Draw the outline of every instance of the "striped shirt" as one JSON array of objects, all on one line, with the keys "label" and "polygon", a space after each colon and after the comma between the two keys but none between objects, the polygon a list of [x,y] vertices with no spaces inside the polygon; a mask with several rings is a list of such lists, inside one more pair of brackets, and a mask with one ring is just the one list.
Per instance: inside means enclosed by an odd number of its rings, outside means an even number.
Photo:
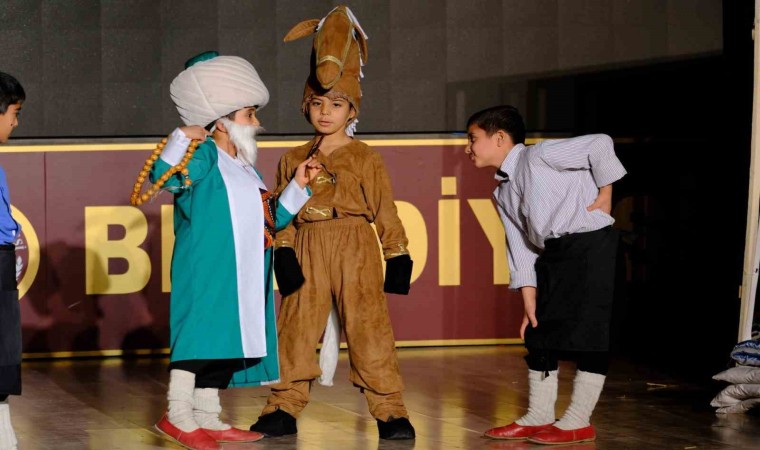
[{"label": "striped shirt", "polygon": [[573,233],[594,231],[613,224],[614,218],[600,210],[586,211],[598,196],[599,188],[611,184],[627,174],[614,152],[612,139],[608,135],[596,134],[569,139],[544,141],[528,148],[520,143],[510,150],[495,177],[500,183],[494,193],[499,213],[505,227],[508,244],[508,258],[511,279],[510,288],[515,289],[525,286],[536,286],[535,262],[543,248],[545,240]]}]

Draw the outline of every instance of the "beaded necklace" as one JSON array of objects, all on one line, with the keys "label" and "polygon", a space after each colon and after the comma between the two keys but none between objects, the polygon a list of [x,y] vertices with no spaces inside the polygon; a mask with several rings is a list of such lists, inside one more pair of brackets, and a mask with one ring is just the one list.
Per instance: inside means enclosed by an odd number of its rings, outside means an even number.
[{"label": "beaded necklace", "polygon": [[157,146],[150,157],[146,161],[141,171],[138,176],[131,195],[130,200],[131,205],[135,206],[139,206],[153,198],[156,194],[171,177],[177,173],[181,173],[184,178],[182,189],[188,188],[192,185],[192,181],[189,177],[189,171],[186,167],[188,163],[192,158],[197,147],[201,141],[199,140],[192,140],[188,147],[187,151],[180,163],[172,167],[168,170],[144,193],[140,194],[143,185],[149,174],[150,169],[158,159],[167,142],[167,138],[164,138]]}]

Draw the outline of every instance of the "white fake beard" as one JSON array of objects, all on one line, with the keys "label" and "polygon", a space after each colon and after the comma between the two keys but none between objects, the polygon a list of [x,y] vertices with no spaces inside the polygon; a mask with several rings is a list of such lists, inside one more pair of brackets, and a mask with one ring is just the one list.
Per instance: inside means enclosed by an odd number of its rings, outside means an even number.
[{"label": "white fake beard", "polygon": [[221,120],[227,130],[228,136],[231,142],[237,148],[237,157],[246,164],[252,167],[255,166],[258,151],[257,146],[256,136],[263,131],[262,127],[251,125],[243,125],[237,124],[226,118],[221,118]]}]

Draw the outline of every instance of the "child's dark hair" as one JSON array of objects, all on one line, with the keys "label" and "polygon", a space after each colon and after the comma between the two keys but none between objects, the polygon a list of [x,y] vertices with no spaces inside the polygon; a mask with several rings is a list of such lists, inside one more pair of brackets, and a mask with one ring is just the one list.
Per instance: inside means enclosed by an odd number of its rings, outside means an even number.
[{"label": "child's dark hair", "polygon": [[523,120],[516,107],[508,105],[501,105],[482,110],[475,113],[468,119],[467,128],[469,129],[471,125],[475,125],[482,129],[490,136],[499,130],[505,131],[511,138],[514,144],[522,144],[525,140],[525,126]]},{"label": "child's dark hair", "polygon": [[25,92],[23,88],[16,78],[4,72],[0,72],[0,114],[5,114],[9,106],[24,101],[26,97]]}]

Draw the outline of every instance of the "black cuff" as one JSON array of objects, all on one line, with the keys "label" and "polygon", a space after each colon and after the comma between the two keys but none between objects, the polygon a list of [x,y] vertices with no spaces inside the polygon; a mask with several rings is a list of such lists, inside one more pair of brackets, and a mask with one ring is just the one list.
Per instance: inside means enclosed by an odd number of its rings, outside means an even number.
[{"label": "black cuff", "polygon": [[274,257],[274,271],[280,292],[283,297],[291,294],[295,292],[302,286],[305,281],[302,271],[295,253],[294,249],[289,247],[281,247],[275,250]]},{"label": "black cuff", "polygon": [[409,294],[413,263],[409,255],[401,255],[386,260],[386,270],[384,288],[384,292],[389,293],[405,295]]}]

